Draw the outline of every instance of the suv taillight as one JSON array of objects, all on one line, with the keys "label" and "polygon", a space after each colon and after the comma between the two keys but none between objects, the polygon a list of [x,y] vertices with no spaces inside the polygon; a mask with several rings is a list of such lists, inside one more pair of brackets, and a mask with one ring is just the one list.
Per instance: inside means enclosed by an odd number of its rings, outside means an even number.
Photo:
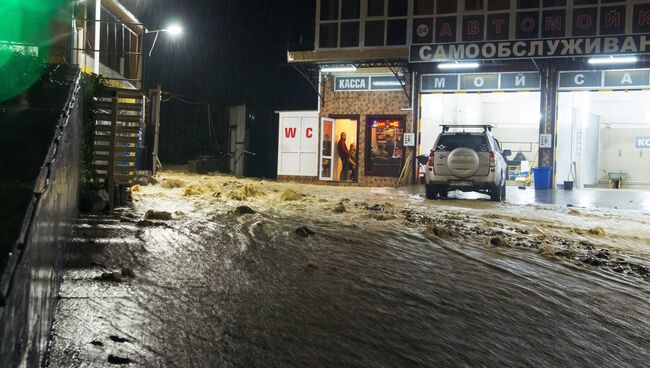
[{"label": "suv taillight", "polygon": [[489,164],[490,170],[491,172],[495,172],[496,162],[496,155],[494,151],[490,151],[489,154]]},{"label": "suv taillight", "polygon": [[435,150],[431,149],[430,152],[427,165],[429,166],[433,166],[434,164],[435,154]]}]

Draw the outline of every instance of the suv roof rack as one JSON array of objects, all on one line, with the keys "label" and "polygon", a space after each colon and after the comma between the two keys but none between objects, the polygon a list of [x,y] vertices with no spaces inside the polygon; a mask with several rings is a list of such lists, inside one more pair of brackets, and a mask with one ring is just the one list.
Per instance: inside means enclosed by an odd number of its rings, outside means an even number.
[{"label": "suv roof rack", "polygon": [[481,128],[485,131],[490,131],[491,133],[493,126],[491,125],[447,125],[445,124],[440,126],[443,128],[443,132],[447,132],[452,128],[477,128],[475,129]]}]

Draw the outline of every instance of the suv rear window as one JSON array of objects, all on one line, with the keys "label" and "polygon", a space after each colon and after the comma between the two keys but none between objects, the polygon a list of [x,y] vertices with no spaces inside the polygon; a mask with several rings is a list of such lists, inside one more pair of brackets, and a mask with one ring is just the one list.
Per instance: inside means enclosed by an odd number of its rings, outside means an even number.
[{"label": "suv rear window", "polygon": [[435,149],[437,151],[452,151],[458,148],[463,147],[469,148],[479,152],[488,152],[488,147],[486,137],[482,135],[456,134],[451,135],[442,135],[439,140]]}]

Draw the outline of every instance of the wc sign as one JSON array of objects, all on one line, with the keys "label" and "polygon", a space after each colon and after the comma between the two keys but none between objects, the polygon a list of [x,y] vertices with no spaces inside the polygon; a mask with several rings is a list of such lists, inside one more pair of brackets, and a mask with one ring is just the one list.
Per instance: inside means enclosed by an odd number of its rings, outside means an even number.
[{"label": "wc sign", "polygon": [[650,137],[637,137],[636,140],[636,148],[643,149],[650,149]]}]

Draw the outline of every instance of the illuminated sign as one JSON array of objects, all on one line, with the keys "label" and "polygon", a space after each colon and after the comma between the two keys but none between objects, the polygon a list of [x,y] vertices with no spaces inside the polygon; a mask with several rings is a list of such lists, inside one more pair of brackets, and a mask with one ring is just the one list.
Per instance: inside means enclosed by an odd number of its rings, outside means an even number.
[{"label": "illuminated sign", "polygon": [[421,84],[421,88],[422,92],[439,92],[484,91],[492,91],[539,90],[541,85],[541,78],[539,72],[525,72],[515,73],[477,73],[455,74],[438,74],[422,75]]},{"label": "illuminated sign", "polygon": [[650,137],[640,137],[636,138],[636,148],[645,149],[650,149]]},{"label": "illuminated sign", "polygon": [[396,128],[400,127],[400,122],[398,121],[382,120],[373,120],[368,122],[368,126],[372,128],[385,128],[387,127]]},{"label": "illuminated sign", "polygon": [[413,45],[410,49],[410,61],[414,63],[429,62],[440,62],[460,60],[516,59],[531,58],[574,57],[607,54],[608,55],[650,53],[650,35],[638,35],[636,36],[590,37],[555,39],[545,39],[510,41],[502,41],[450,44]]},{"label": "illuminated sign", "polygon": [[588,89],[629,89],[650,87],[650,70],[644,69],[635,69],[633,70],[618,70],[596,71],[582,71],[560,72],[559,79],[559,90]]},{"label": "illuminated sign", "polygon": [[334,86],[334,91],[339,92],[380,91],[400,91],[403,89],[401,81],[392,75],[382,75],[380,76],[339,76],[335,77]]}]

